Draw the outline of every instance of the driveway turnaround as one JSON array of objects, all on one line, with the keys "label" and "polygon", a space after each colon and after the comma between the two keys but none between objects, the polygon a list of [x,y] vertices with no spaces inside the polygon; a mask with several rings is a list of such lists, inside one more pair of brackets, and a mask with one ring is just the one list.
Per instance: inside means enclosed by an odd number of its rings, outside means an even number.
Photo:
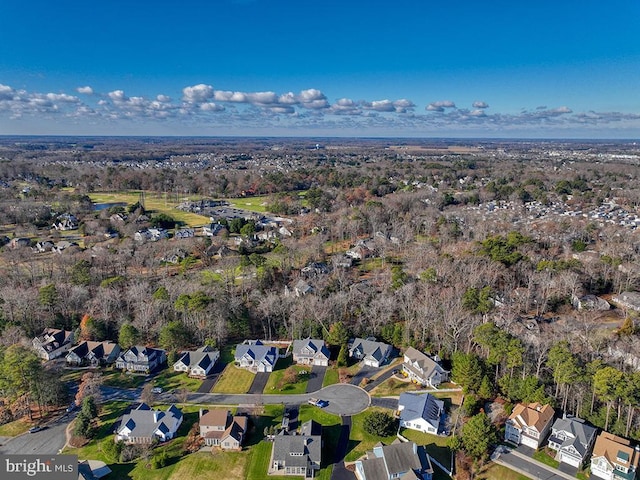
[{"label": "driveway turnaround", "polygon": [[323,366],[313,365],[311,371],[310,377],[307,386],[306,393],[313,393],[321,389],[323,384],[324,378],[326,373],[327,367]]},{"label": "driveway turnaround", "polygon": [[370,406],[370,398],[367,392],[360,388],[349,384],[335,384],[324,388],[314,395],[316,398],[328,401],[329,405],[323,409],[331,413],[342,416],[354,415],[363,411]]}]

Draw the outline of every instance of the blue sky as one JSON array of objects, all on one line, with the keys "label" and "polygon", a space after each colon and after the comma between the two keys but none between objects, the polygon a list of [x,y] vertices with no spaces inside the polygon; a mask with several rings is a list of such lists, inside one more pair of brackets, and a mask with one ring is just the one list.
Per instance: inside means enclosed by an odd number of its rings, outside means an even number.
[{"label": "blue sky", "polygon": [[384,1],[226,0],[142,1],[0,0],[0,134],[209,135],[533,137],[631,138],[640,137],[640,3],[636,0],[475,1],[409,0]]}]

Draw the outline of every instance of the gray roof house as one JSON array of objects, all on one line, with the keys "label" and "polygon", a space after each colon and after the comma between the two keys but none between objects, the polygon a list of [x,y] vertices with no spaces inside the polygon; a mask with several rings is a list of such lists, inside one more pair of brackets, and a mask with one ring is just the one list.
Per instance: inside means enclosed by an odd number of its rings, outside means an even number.
[{"label": "gray roof house", "polygon": [[417,394],[404,392],[400,394],[398,408],[400,415],[400,426],[406,428],[420,431],[432,434],[438,434],[442,429],[445,417],[445,406],[443,401],[437,399],[430,394]]},{"label": "gray roof house", "polygon": [[278,352],[276,347],[264,345],[260,340],[246,340],[241,344],[237,344],[234,358],[236,363],[242,368],[255,372],[272,372],[278,358]]},{"label": "gray roof house", "polygon": [[381,442],[374,446],[373,451],[367,452],[366,457],[355,462],[355,475],[358,480],[390,480],[394,479],[405,480],[431,480],[433,472],[430,458],[422,446],[417,446],[415,442],[402,442],[395,440],[392,444],[384,446]]},{"label": "gray roof house", "polygon": [[557,451],[556,459],[561,463],[566,463],[577,468],[581,468],[592,449],[595,441],[597,431],[596,428],[586,425],[582,419],[569,417],[565,416],[556,420],[552,426],[552,431],[548,443],[549,448]]},{"label": "gray roof house", "polygon": [[157,369],[166,363],[166,354],[165,350],[141,346],[133,346],[118,357],[116,361],[116,368],[131,371],[135,371],[148,373]]},{"label": "gray roof house", "polygon": [[152,443],[156,440],[163,442],[174,438],[183,420],[183,413],[174,405],[169,406],[166,411],[153,410],[147,405],[143,403],[123,416],[116,430],[115,440],[133,444],[148,444]]},{"label": "gray roof house", "polygon": [[410,346],[404,353],[404,361],[402,365],[402,371],[411,381],[427,386],[437,387],[441,383],[448,380],[449,372],[445,370],[434,360],[425,354]]},{"label": "gray roof house", "polygon": [[349,348],[349,356],[358,360],[360,360],[366,365],[378,368],[382,365],[386,363],[392,350],[392,346],[382,342],[373,341],[368,339],[356,338]]},{"label": "gray roof house", "polygon": [[74,334],[72,331],[68,331],[52,328],[45,328],[42,334],[36,337],[32,340],[32,344],[38,356],[45,360],[51,360],[59,357],[67,353],[72,347],[74,338]]},{"label": "gray roof house", "polygon": [[98,341],[83,341],[71,349],[65,358],[66,362],[70,365],[95,366],[106,364],[110,364],[115,362],[121,350],[119,345],[110,341],[96,342]]},{"label": "gray roof house", "polygon": [[326,346],[324,340],[312,339],[309,338],[301,340],[294,340],[292,349],[293,361],[299,364],[311,365],[328,366],[330,355],[330,351]]},{"label": "gray roof house", "polygon": [[182,352],[180,357],[173,366],[174,371],[188,372],[188,375],[194,377],[206,377],[212,369],[219,358],[220,352],[208,346],[204,346],[194,351],[186,351]]},{"label": "gray roof house", "polygon": [[305,478],[314,476],[313,472],[319,470],[321,465],[322,436],[322,429],[321,425],[311,420],[301,426],[301,430],[299,435],[290,435],[284,434],[274,436],[272,455],[268,474],[304,476]]}]

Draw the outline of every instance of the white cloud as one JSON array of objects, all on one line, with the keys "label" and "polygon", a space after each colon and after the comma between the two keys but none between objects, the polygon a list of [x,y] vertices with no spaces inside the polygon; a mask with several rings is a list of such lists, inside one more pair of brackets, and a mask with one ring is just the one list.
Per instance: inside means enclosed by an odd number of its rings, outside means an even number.
[{"label": "white cloud", "polygon": [[214,90],[212,86],[203,84],[197,84],[199,85],[185,87],[182,91],[183,93],[183,101],[190,103],[200,103],[205,102],[210,99],[214,97]]},{"label": "white cloud", "polygon": [[475,101],[474,103],[473,101],[472,107],[475,109],[484,109],[489,108],[489,104],[483,101]]},{"label": "white cloud", "polygon": [[170,96],[160,94],[156,96],[156,100],[159,102],[164,103],[168,103],[172,100]]},{"label": "white cloud", "polygon": [[444,112],[446,108],[454,108],[456,107],[454,102],[450,101],[446,100],[448,101],[439,101],[430,103],[426,108],[427,111],[429,111]]},{"label": "white cloud", "polygon": [[93,95],[94,93],[94,91],[92,87],[88,86],[83,86],[85,87],[79,87],[75,90],[79,93],[87,95]]},{"label": "white cloud", "polygon": [[200,109],[207,112],[215,112],[224,111],[225,109],[224,107],[215,103],[211,102],[206,102],[208,103],[203,103],[200,105]]},{"label": "white cloud", "polygon": [[116,90],[108,93],[108,97],[115,103],[119,103],[126,102],[127,98],[123,90]]}]

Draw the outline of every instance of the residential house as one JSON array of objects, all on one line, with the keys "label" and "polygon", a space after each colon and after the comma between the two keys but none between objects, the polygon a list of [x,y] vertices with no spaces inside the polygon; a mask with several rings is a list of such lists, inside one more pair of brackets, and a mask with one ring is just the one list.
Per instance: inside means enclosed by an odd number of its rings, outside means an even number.
[{"label": "residential house", "polygon": [[632,480],[636,478],[640,459],[640,447],[633,447],[630,441],[607,432],[602,431],[596,439],[591,460],[591,477],[601,478],[607,480]]},{"label": "residential house", "polygon": [[44,241],[38,242],[35,244],[35,248],[34,250],[40,253],[49,252],[54,249],[54,243],[48,240]]},{"label": "residential house", "polygon": [[14,249],[19,248],[28,247],[31,245],[31,241],[29,238],[21,237],[19,238],[15,238],[11,239],[10,243],[10,247]]},{"label": "residential house", "polygon": [[443,382],[448,380],[449,372],[443,369],[435,360],[423,353],[410,346],[404,353],[404,361],[402,365],[402,372],[413,382],[426,386],[437,387]]},{"label": "residential house", "polygon": [[423,447],[418,445],[414,442],[402,442],[395,440],[392,444],[386,445],[379,443],[374,446],[372,451],[367,452],[365,458],[355,462],[355,475],[358,480],[431,480],[433,475],[433,469],[430,458]]},{"label": "residential house", "polygon": [[173,366],[174,371],[188,372],[188,376],[201,378],[207,376],[213,368],[220,356],[220,352],[208,346],[204,346],[194,351],[182,351],[180,357]]},{"label": "residential house", "polygon": [[445,405],[443,401],[436,399],[432,394],[417,394],[404,392],[400,394],[398,406],[400,421],[400,426],[410,429],[433,434],[437,434],[442,432],[445,418]]},{"label": "residential house", "polygon": [[329,273],[329,268],[326,263],[322,262],[310,262],[309,264],[301,269],[301,273],[304,278],[313,278],[321,276]]},{"label": "residential house", "polygon": [[519,403],[514,408],[505,425],[505,440],[509,441],[517,445],[521,444],[535,449],[539,448],[546,436],[550,431],[555,412],[553,408],[549,405],[542,405],[538,403],[523,404]]},{"label": "residential house", "polygon": [[116,361],[116,368],[131,371],[148,373],[157,369],[166,363],[166,354],[165,350],[141,346],[133,346],[118,357]]},{"label": "residential house", "polygon": [[276,347],[264,345],[260,340],[246,340],[243,343],[236,346],[235,359],[236,364],[241,367],[256,372],[272,372],[278,358],[278,352]]},{"label": "residential house", "polygon": [[580,469],[591,451],[596,437],[596,428],[585,424],[583,419],[572,417],[568,417],[565,415],[554,422],[552,426],[551,433],[548,443],[549,448],[558,452],[556,458],[559,462],[568,464]]},{"label": "residential house", "polygon": [[180,239],[193,238],[195,235],[195,230],[192,228],[180,228],[180,229],[176,231],[174,236],[176,239]]},{"label": "residential house", "polygon": [[306,478],[315,477],[315,472],[319,470],[321,465],[322,435],[322,429],[321,425],[311,420],[301,426],[301,431],[299,435],[287,435],[289,434],[276,435],[273,440],[273,447],[269,475],[289,475],[302,476]]},{"label": "residential house", "polygon": [[355,260],[362,260],[370,257],[373,255],[373,251],[369,247],[363,243],[360,243],[345,252],[345,255]]},{"label": "residential house", "polygon": [[112,470],[107,466],[105,462],[94,460],[82,460],[78,462],[78,480],[98,480],[112,472]]},{"label": "residential house", "polygon": [[78,228],[78,219],[74,215],[70,214],[63,214],[58,217],[56,221],[51,227],[57,230],[64,231],[74,230]]},{"label": "residential house", "polygon": [[79,247],[78,243],[72,241],[63,240],[59,242],[53,247],[53,251],[57,253],[61,253],[65,251],[72,251],[76,250],[76,252],[79,248]]},{"label": "residential house", "polygon": [[297,298],[298,297],[304,296],[306,295],[314,292],[314,288],[306,282],[300,278],[294,287],[294,292]]},{"label": "residential house", "polygon": [[216,236],[221,235],[226,230],[228,234],[228,231],[226,227],[218,223],[211,223],[210,225],[206,225],[202,227],[204,236]]},{"label": "residential house", "polygon": [[294,340],[292,348],[293,361],[299,364],[324,366],[328,366],[330,356],[330,352],[323,340],[306,338],[302,340]]},{"label": "residential house", "polygon": [[73,345],[74,334],[72,331],[68,331],[52,328],[45,328],[42,334],[36,337],[32,340],[32,344],[38,356],[45,360],[51,360],[59,357],[67,353]]},{"label": "residential house", "polygon": [[640,293],[633,291],[626,291],[612,297],[612,301],[626,308],[631,309],[636,311],[640,311]]},{"label": "residential house", "polygon": [[207,411],[200,410],[199,421],[200,435],[204,440],[206,446],[219,447],[224,450],[241,450],[243,441],[248,428],[248,416],[232,416],[229,411],[220,409]]},{"label": "residential house", "polygon": [[369,339],[356,338],[350,346],[349,349],[349,357],[362,361],[364,365],[370,366],[378,368],[387,362],[392,350],[392,346],[385,343]]},{"label": "residential house", "polygon": [[166,411],[153,410],[147,405],[143,403],[123,416],[116,430],[115,440],[133,444],[150,444],[156,441],[163,442],[174,438],[183,420],[183,413],[174,405],[169,406]]},{"label": "residential house", "polygon": [[78,366],[96,366],[114,363],[120,353],[121,349],[119,345],[110,341],[105,341],[101,342],[95,341],[83,341],[69,350],[65,358],[67,364]]}]

